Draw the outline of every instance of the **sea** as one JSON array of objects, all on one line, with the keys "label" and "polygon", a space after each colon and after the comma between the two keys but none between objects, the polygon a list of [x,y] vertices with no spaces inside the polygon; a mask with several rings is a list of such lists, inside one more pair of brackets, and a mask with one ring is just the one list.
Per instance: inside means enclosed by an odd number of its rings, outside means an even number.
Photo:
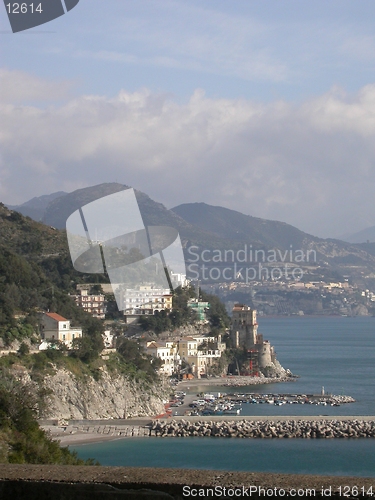
[{"label": "sea", "polygon": [[[242,415],[276,416],[281,415],[297,416],[302,415],[366,415],[375,416],[375,317],[279,317],[275,318],[259,318],[259,331],[275,348],[279,362],[299,377],[292,382],[237,387],[205,386],[191,388],[190,393],[209,392],[243,393],[252,392],[267,394],[320,394],[324,388],[325,394],[346,395],[351,396],[357,401],[337,407],[294,404],[279,406],[267,404],[243,404]],[[81,458],[96,458],[102,465],[220,470],[371,477],[375,477],[375,440],[370,438],[348,439],[268,439],[190,438],[145,438],[118,439],[100,443],[71,446]]]}]

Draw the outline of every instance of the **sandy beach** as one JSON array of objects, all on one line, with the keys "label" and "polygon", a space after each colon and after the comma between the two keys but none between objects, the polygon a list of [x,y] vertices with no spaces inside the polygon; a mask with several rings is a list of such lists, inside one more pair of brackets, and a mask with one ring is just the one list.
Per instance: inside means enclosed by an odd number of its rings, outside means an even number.
[{"label": "sandy beach", "polygon": [[142,417],[142,418],[117,421],[110,420],[106,421],[85,421],[82,423],[71,423],[67,425],[63,425],[59,426],[50,424],[44,424],[40,426],[55,440],[60,441],[61,446],[66,446],[91,443],[96,442],[110,441],[118,439],[136,437],[143,437],[149,435],[149,428],[147,426],[152,422],[152,418]]}]

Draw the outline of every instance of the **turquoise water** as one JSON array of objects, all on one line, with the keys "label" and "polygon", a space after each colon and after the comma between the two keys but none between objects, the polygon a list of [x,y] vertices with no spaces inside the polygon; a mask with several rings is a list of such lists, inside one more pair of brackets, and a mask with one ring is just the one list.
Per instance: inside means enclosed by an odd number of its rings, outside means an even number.
[{"label": "turquoise water", "polygon": [[291,473],[375,477],[375,464],[374,443],[373,439],[342,440],[266,439],[184,438],[129,438],[108,442],[75,446],[81,458],[95,457],[102,465],[144,467],[181,468],[241,471]]},{"label": "turquoise water", "polygon": [[[301,393],[319,393],[324,385],[326,393],[350,395],[356,399],[356,403],[332,407],[322,407],[311,405],[244,405],[243,414],[248,415],[375,415],[375,318],[259,318],[259,332],[275,346],[278,358],[282,365],[301,377],[295,383],[282,383],[231,389],[225,388],[225,392]],[[102,443],[78,446],[74,448],[82,458],[95,457],[103,465],[149,466],[274,472],[364,476],[375,477],[375,441],[371,439],[345,440],[257,440],[206,438],[135,438]],[[207,391],[207,387],[202,386],[195,391]]]}]

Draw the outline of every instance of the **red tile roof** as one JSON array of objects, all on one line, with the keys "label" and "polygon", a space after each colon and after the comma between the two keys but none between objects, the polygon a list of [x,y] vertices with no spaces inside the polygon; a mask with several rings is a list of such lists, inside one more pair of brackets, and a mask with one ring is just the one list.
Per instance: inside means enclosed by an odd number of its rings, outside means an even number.
[{"label": "red tile roof", "polygon": [[68,321],[67,319],[56,313],[45,313],[46,316],[48,316],[53,319],[57,321]]}]

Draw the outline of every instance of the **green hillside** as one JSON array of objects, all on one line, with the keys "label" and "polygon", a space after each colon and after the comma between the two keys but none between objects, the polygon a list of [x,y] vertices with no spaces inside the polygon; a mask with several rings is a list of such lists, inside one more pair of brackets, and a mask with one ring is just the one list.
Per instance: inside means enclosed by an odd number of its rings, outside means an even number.
[{"label": "green hillside", "polygon": [[[101,323],[76,306],[67,293],[74,292],[76,284],[93,278],[92,276],[76,272],[73,267],[70,259],[65,232],[60,231],[33,220],[0,204],[0,339],[4,345],[9,345],[15,340],[19,341],[26,338],[34,339],[38,326],[37,316],[40,311],[47,310],[54,311],[72,320],[73,324],[82,325],[85,332],[91,335],[92,340],[97,339],[102,329]],[[105,276],[95,275],[95,280],[106,280]]]}]

